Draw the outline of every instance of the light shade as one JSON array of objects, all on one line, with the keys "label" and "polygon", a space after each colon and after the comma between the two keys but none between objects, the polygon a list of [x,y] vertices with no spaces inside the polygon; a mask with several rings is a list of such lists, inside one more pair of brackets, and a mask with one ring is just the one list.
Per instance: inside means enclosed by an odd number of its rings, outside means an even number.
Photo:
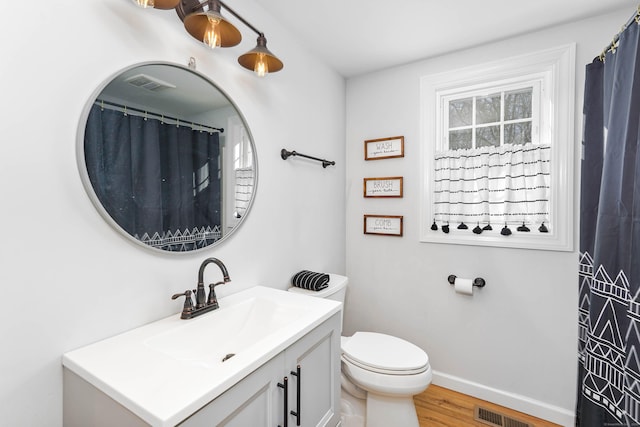
[{"label": "light shade", "polygon": [[[230,47],[239,44],[242,38],[241,34],[237,28],[223,17],[220,13],[220,5],[216,0],[208,2],[209,10],[201,12],[191,13],[184,17],[184,24],[185,28],[189,34],[199,41],[209,45],[211,47]],[[209,34],[213,32],[213,26],[217,27],[215,31],[217,40],[211,43],[207,42]]]},{"label": "light shade", "polygon": [[266,48],[266,38],[261,34],[258,38],[256,47],[238,58],[239,64],[245,68],[254,71],[261,76],[267,73],[271,73],[279,71],[283,68],[283,63],[272,53]]},{"label": "light shade", "polygon": [[168,10],[173,9],[177,6],[180,1],[181,0],[154,0],[154,8],[157,9]]},{"label": "light shade", "polygon": [[165,10],[174,9],[180,2],[180,0],[132,0],[137,6],[144,8],[150,8],[152,7],[156,9],[161,9]]}]

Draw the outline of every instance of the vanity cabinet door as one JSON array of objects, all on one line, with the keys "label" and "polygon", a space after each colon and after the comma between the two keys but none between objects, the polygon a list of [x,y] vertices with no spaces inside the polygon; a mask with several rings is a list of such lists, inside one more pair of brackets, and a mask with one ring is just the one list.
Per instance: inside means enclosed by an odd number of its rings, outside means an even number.
[{"label": "vanity cabinet door", "polygon": [[[340,313],[337,313],[275,357],[181,423],[180,427],[210,427],[214,426],[235,427],[326,427],[336,427],[339,421],[340,397]],[[288,397],[286,401],[287,424],[284,423],[285,411],[285,400],[284,388],[277,385],[285,383],[285,376],[287,380]]]},{"label": "vanity cabinet door", "polygon": [[184,427],[210,427],[214,426],[237,427],[275,427],[283,424],[283,418],[284,390],[277,385],[283,382],[283,373],[284,355],[280,354],[262,366],[211,402],[178,425]]},{"label": "vanity cabinet door", "polygon": [[[290,412],[287,426],[322,427],[335,427],[340,419],[340,313],[338,313],[310,332],[295,343],[285,351],[285,365],[287,370],[284,374],[289,376],[288,387]],[[298,368],[300,373],[298,377]]]}]

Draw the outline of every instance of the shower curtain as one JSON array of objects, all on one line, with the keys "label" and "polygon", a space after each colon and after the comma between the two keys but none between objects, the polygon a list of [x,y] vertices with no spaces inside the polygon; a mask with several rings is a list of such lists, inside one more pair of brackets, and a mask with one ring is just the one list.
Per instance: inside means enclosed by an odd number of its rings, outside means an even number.
[{"label": "shower curtain", "polygon": [[596,58],[586,69],[580,223],[579,322],[579,374],[576,425],[594,427],[640,425],[640,256],[640,152],[639,148],[640,84],[639,25],[631,21],[604,58]]},{"label": "shower curtain", "polygon": [[128,114],[94,105],[89,114],[85,135],[85,156],[87,171],[96,195],[107,212],[127,233],[146,244],[166,251],[186,251],[208,246],[221,236],[210,231],[221,229],[221,193],[220,150],[218,134],[194,130],[189,127],[166,124],[158,120]]}]

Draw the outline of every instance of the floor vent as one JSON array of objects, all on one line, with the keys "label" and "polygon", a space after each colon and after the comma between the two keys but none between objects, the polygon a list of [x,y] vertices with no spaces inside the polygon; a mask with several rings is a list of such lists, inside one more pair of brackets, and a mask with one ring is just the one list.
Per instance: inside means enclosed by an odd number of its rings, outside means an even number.
[{"label": "floor vent", "polygon": [[534,427],[532,424],[515,419],[501,413],[479,406],[475,406],[474,415],[475,420],[488,425],[496,427]]}]

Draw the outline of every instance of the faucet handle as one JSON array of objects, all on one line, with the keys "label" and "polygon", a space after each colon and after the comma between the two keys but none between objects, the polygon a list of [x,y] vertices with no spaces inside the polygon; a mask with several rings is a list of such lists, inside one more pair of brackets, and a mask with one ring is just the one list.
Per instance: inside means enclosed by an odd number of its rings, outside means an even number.
[{"label": "faucet handle", "polygon": [[183,316],[186,315],[190,314],[193,310],[193,304],[191,296],[192,292],[191,290],[187,290],[183,293],[174,294],[170,299],[174,300],[182,296],[185,296],[185,300],[182,313]]},{"label": "faucet handle", "polygon": [[214,287],[225,283],[224,281],[220,281],[222,282],[218,282],[209,284],[209,293],[207,303],[207,305],[214,305],[216,309],[217,307],[218,309],[218,304],[217,299]]}]

